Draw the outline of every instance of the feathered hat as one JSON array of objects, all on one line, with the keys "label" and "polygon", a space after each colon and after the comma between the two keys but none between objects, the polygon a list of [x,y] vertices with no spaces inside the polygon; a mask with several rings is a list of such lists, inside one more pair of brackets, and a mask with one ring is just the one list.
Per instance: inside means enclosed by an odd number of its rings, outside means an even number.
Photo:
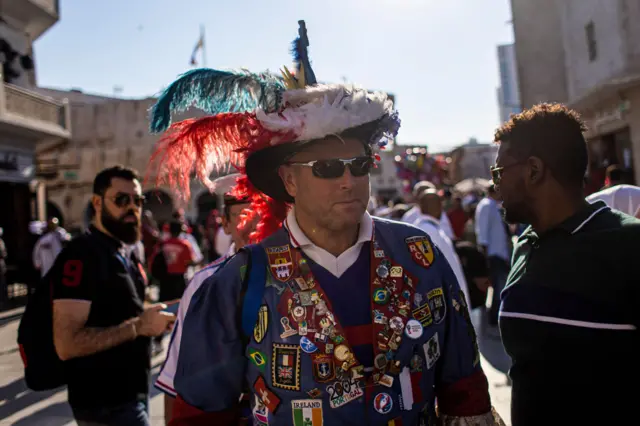
[{"label": "feathered hat", "polygon": [[[211,190],[215,190],[215,183],[210,180],[211,173],[232,165],[240,174],[234,191],[236,196],[248,198],[251,202],[251,216],[259,214],[260,220],[252,238],[255,242],[267,236],[280,227],[292,200],[278,174],[278,169],[285,160],[307,143],[366,124],[372,125],[371,139],[364,142],[373,148],[383,148],[397,133],[400,123],[392,101],[385,93],[368,91],[352,85],[336,84],[318,84],[311,68],[307,52],[308,42],[304,21],[299,21],[299,36],[293,43],[294,71],[289,71],[285,66],[279,77],[268,72],[254,73],[244,70],[231,72],[208,69],[198,69],[183,74],[161,94],[151,113],[151,131],[156,133],[165,132],[159,141],[151,160],[157,166],[156,183],[180,187],[182,196],[189,198],[189,182],[193,172]],[[191,106],[208,113],[206,117],[189,119],[171,124],[172,114],[188,110]],[[248,216],[247,223],[254,218]]]}]

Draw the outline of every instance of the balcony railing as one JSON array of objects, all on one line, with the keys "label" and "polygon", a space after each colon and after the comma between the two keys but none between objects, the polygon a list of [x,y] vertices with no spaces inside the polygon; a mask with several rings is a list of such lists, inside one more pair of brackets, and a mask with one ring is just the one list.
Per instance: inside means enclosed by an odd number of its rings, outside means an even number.
[{"label": "balcony railing", "polygon": [[18,132],[21,128],[32,133],[36,132],[35,136],[45,138],[49,136],[54,136],[66,138],[70,137],[70,114],[68,102],[59,102],[51,98],[11,84],[0,84],[0,121],[15,127]]}]

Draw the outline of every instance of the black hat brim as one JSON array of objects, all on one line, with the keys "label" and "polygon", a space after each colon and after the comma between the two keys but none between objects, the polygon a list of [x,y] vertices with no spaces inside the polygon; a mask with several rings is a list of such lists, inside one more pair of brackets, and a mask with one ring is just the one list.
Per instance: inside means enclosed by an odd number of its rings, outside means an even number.
[{"label": "black hat brim", "polygon": [[297,142],[291,142],[273,146],[257,151],[248,156],[245,163],[245,168],[246,174],[250,182],[260,191],[277,201],[291,203],[295,200],[289,195],[279,174],[279,167],[286,162],[288,158],[300,151],[303,146],[312,141],[299,141]]}]

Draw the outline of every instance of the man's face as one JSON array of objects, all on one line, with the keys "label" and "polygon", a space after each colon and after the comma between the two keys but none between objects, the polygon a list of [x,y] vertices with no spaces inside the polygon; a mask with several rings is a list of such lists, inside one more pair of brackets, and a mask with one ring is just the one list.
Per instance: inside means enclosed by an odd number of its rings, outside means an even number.
[{"label": "man's face", "polygon": [[119,240],[127,244],[132,244],[138,241],[140,238],[142,203],[141,186],[137,180],[130,181],[122,178],[113,178],[110,186],[102,197],[94,195],[93,202],[96,213],[96,217],[105,229]]},{"label": "man's face", "polygon": [[[293,164],[282,166],[280,172],[288,192],[295,200],[295,207],[314,220],[319,226],[332,231],[339,231],[353,226],[357,226],[366,210],[370,195],[369,173],[352,173],[348,166],[344,167],[340,163],[338,177],[319,177],[310,166]],[[337,159],[348,160],[366,156],[364,146],[359,140],[352,138],[339,139],[335,137],[329,137],[321,141],[313,144],[290,159],[288,163],[306,163],[318,160],[317,167],[326,164],[322,160],[333,160]],[[356,160],[354,166],[363,164],[361,160]]]},{"label": "man's face", "polygon": [[223,229],[226,234],[231,236],[233,241],[238,249],[242,248],[248,240],[248,235],[256,228],[254,223],[241,233],[238,230],[238,226],[242,218],[242,211],[249,208],[250,204],[246,204],[229,205],[229,218],[222,216],[222,223]]},{"label": "man's face", "polygon": [[496,160],[496,166],[499,170],[495,173],[500,177],[494,180],[498,198],[502,200],[502,205],[505,212],[505,220],[510,223],[531,223],[532,213],[532,198],[526,180],[526,169],[525,164],[509,154],[509,148],[507,143],[502,143],[499,148]]}]

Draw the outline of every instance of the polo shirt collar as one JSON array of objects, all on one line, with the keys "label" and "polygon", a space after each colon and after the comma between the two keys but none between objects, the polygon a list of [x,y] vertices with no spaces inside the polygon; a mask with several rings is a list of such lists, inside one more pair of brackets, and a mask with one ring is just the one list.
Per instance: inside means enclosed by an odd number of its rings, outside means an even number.
[{"label": "polo shirt collar", "polygon": [[[289,233],[292,246],[303,248],[315,245],[305,234],[300,228],[295,216],[295,207],[292,207],[289,212],[284,222],[284,226]],[[355,245],[373,240],[374,228],[373,219],[368,212],[365,211],[360,223],[358,238]]]},{"label": "polo shirt collar", "polygon": [[[574,234],[578,232],[594,218],[598,214],[603,211],[610,209],[604,201],[599,200],[589,204],[579,211],[542,235],[547,234],[551,232],[560,230],[570,234]],[[540,235],[529,225],[518,240],[534,239],[539,238]]]}]

